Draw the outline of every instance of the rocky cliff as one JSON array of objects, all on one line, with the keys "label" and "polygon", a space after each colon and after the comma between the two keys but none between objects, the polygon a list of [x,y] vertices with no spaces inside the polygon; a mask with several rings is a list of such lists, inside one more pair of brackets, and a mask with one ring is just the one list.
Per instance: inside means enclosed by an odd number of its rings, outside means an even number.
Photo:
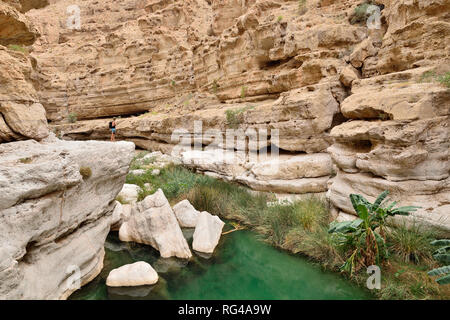
[{"label": "rocky cliff", "polygon": [[[64,140],[109,140],[108,122],[112,116],[123,116],[118,121],[118,138],[132,141],[141,148],[175,154],[186,165],[215,176],[245,184],[256,190],[295,194],[326,192],[336,214],[353,213],[347,195],[359,192],[371,200],[385,188],[401,204],[422,206],[413,217],[450,234],[450,164],[449,160],[450,90],[448,86],[450,32],[449,15],[450,3],[446,0],[308,0],[304,1],[262,0],[125,0],[121,1],[67,0],[2,0],[0,7],[0,298],[66,298],[74,289],[73,278],[85,284],[98,273],[102,265],[104,240],[109,229],[114,199],[124,181],[132,155],[133,143],[119,143],[62,141],[54,137],[51,130]],[[262,157],[264,150],[279,157]]]},{"label": "rocky cliff", "polygon": [[[32,44],[39,34],[35,27],[24,15],[13,7],[4,2],[0,2],[0,116],[0,143],[26,139],[34,139],[41,140],[49,135],[45,110],[39,100],[38,95],[33,85],[31,79],[33,71],[33,66],[37,61],[29,56],[28,49],[24,46]],[[21,5],[17,1],[16,8],[21,9]]]},{"label": "rocky cliff", "polygon": [[[0,145],[0,280],[0,299],[65,299],[81,285],[91,281],[103,268],[104,242],[109,231],[116,197],[123,185],[133,153],[134,145],[128,142],[111,143],[94,141],[88,142],[63,141],[53,138],[38,142],[32,140],[8,143]],[[111,158],[111,152],[117,156]]]},{"label": "rocky cliff", "polygon": [[134,150],[134,144],[129,142],[112,143],[95,141],[86,142],[62,141],[49,132],[45,110],[41,103],[35,77],[37,60],[30,55],[30,46],[40,34],[24,13],[46,5],[47,1],[32,0],[0,1],[0,299],[65,299],[81,285],[87,283],[99,273],[103,265],[104,243],[110,227],[116,196],[122,188]]},{"label": "rocky cliff", "polygon": [[[215,176],[238,181],[258,190],[291,193],[327,192],[337,212],[352,212],[348,199],[348,193],[358,192],[372,199],[385,188],[401,203],[422,206],[415,216],[444,230],[450,231],[449,138],[450,91],[444,77],[449,73],[449,2],[444,0],[381,0],[377,1],[341,0],[276,1],[272,0],[202,0],[174,1],[170,0],[80,1],[80,28],[74,29],[67,26],[69,1],[61,0],[27,14],[42,35],[32,48],[37,64],[36,82],[39,88],[39,99],[46,109],[53,130],[64,139],[108,139],[107,119],[93,119],[123,116],[118,122],[118,136],[146,149],[171,153],[179,141],[171,136],[176,129],[184,128],[184,145],[210,146],[209,150],[187,151],[182,156],[183,162]],[[236,135],[247,138],[242,145],[227,145],[226,129],[243,129]],[[256,151],[264,149],[279,150],[280,160],[251,158]],[[231,161],[226,161],[228,151],[247,150]],[[257,131],[256,146],[247,142],[253,129]],[[67,124],[68,113],[75,113],[80,121]],[[202,121],[200,132],[195,132],[195,121]]]}]

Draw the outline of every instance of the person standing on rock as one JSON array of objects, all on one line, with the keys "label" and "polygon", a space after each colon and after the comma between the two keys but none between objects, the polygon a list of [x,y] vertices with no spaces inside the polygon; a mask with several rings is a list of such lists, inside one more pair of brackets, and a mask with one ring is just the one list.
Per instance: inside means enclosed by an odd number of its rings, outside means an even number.
[{"label": "person standing on rock", "polygon": [[111,132],[111,141],[114,142],[115,142],[116,126],[116,118],[113,118],[113,121],[110,122],[109,125]]}]

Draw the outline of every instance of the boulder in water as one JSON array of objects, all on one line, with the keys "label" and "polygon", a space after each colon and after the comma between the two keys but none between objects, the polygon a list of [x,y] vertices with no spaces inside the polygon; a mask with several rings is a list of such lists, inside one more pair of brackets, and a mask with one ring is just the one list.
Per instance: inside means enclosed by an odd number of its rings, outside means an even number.
[{"label": "boulder in water", "polygon": [[211,215],[209,212],[203,211],[198,215],[198,219],[196,227],[194,232],[192,245],[194,250],[199,252],[206,253],[213,253],[213,252],[219,241],[223,227],[225,223],[221,221],[219,217]]},{"label": "boulder in water", "polygon": [[113,287],[134,286],[150,285],[155,284],[158,280],[158,276],[157,272],[153,269],[151,265],[142,261],[140,261],[132,264],[128,264],[118,268],[112,270],[109,274],[106,281],[107,286]]},{"label": "boulder in water", "polygon": [[123,241],[132,241],[150,245],[159,251],[163,258],[175,256],[179,258],[190,258],[192,255],[186,240],[184,237],[175,215],[171,207],[162,190],[158,189],[154,194],[148,196],[134,207],[133,207],[129,217],[121,226],[119,230],[119,238]]},{"label": "boulder in water", "polygon": [[190,203],[187,199],[181,201],[174,206],[173,205],[173,210],[175,214],[179,224],[182,227],[191,228],[195,228],[197,223],[199,213]]}]

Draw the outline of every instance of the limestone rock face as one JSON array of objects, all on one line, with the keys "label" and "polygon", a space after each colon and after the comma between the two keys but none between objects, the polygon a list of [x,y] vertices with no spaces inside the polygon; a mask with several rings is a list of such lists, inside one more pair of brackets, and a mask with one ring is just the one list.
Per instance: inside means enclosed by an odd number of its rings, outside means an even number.
[{"label": "limestone rock face", "polygon": [[417,68],[417,69],[394,73],[387,75],[374,77],[360,80],[357,84],[352,87],[352,95],[345,99],[341,105],[341,110],[344,116],[351,119],[404,120],[416,120],[450,115],[450,91],[444,86],[435,82],[434,83],[421,81],[423,75],[430,71],[430,68]]},{"label": "limestone rock face", "polygon": [[290,157],[286,157],[282,155],[277,160],[270,160],[266,162],[258,162],[253,165],[250,170],[258,179],[263,180],[283,179],[287,180],[303,178],[308,178],[321,177],[330,175],[331,167],[331,159],[329,155],[325,153],[317,153],[315,154],[303,154]]},{"label": "limestone rock face", "polygon": [[332,169],[332,164],[330,156],[326,153],[322,153],[295,155],[287,155],[283,154],[277,155],[267,154],[263,156],[251,153],[247,156],[241,152],[235,152],[225,151],[221,149],[212,149],[207,151],[187,151],[182,154],[182,163],[190,167],[193,167],[215,177],[219,177],[232,181],[237,181],[246,185],[255,190],[264,191],[271,191],[281,193],[299,193],[297,194],[323,192],[327,190],[327,185]]},{"label": "limestone rock face", "polygon": [[330,198],[333,205],[345,212],[351,214],[355,214],[348,198],[349,193],[356,193],[364,195],[370,201],[374,201],[379,194],[385,190],[389,190],[391,198],[397,200],[399,206],[406,205],[412,205],[422,207],[412,214],[409,219],[415,219],[418,223],[438,230],[445,235],[450,234],[450,221],[448,213],[449,207],[448,203],[450,196],[450,178],[435,181],[431,180],[424,181],[408,180],[396,182],[377,177],[367,173],[354,173],[352,174],[339,172],[332,184],[330,190]]},{"label": "limestone rock face", "polygon": [[119,238],[123,241],[132,241],[150,245],[160,252],[162,258],[166,258],[174,256],[180,258],[189,259],[192,255],[188,245],[183,235],[174,213],[162,190],[158,189],[153,195],[149,195],[141,202],[137,206],[133,208],[128,220],[122,223],[119,232]]},{"label": "limestone rock face", "polygon": [[428,68],[419,68],[414,70],[395,73],[362,80],[352,87],[353,94],[344,100],[341,106],[343,114],[354,119],[333,128],[330,134],[335,142],[328,150],[338,169],[337,175],[332,181],[330,188],[330,200],[340,211],[355,214],[347,197],[351,193],[360,193],[372,201],[384,190],[390,190],[390,196],[402,205],[414,205],[422,207],[408,218],[417,220],[422,224],[437,228],[445,234],[450,234],[450,222],[448,212],[450,164],[449,158],[450,108],[449,89],[435,82],[426,83],[420,82],[421,75],[427,72]]},{"label": "limestone rock face", "polygon": [[18,11],[12,6],[0,0],[0,45],[6,46],[12,44],[19,45],[31,45],[39,35],[39,33],[31,21]]},{"label": "limestone rock face", "polygon": [[397,1],[396,0],[384,1],[388,4],[386,12],[387,24],[387,31],[382,40],[382,44],[377,56],[376,63],[372,63],[366,72],[371,73],[374,67],[379,73],[384,74],[411,69],[418,66],[437,65],[441,63],[448,64],[448,57],[445,56],[445,52],[448,52],[450,45],[448,39],[449,29],[447,12],[450,10],[450,2],[443,0],[420,0],[416,1],[402,0]]},{"label": "limestone rock face", "polygon": [[[26,16],[17,10],[25,11],[35,5],[31,1],[13,2],[0,1],[0,116],[0,143],[28,139],[41,140],[49,135],[47,123],[46,112],[40,101],[33,85],[33,71],[37,61],[29,55],[26,45],[31,45],[40,34]],[[24,10],[21,9],[24,4]]]},{"label": "limestone rock face", "polygon": [[29,139],[41,140],[49,135],[45,110],[39,102],[36,92],[31,83],[30,76],[32,72],[31,60],[23,53],[4,48],[0,44],[0,83],[3,83],[0,87],[0,142],[9,142],[18,140]]},{"label": "limestone rock face", "polygon": [[173,206],[173,210],[179,223],[180,227],[195,228],[198,219],[199,211],[196,210],[190,203],[187,199],[185,199]]},{"label": "limestone rock face", "polygon": [[[109,139],[108,117],[123,115],[117,122],[117,138],[131,141],[141,148],[178,157],[183,164],[212,176],[243,183],[257,190],[287,193],[331,192],[331,199],[337,212],[344,211],[343,199],[349,194],[339,196],[335,182],[349,193],[356,192],[349,178],[371,175],[406,204],[425,192],[432,192],[437,209],[428,209],[419,214],[430,217],[446,208],[446,187],[435,188],[433,184],[448,180],[448,144],[449,90],[443,81],[449,70],[449,2],[444,0],[381,0],[376,3],[380,9],[379,25],[373,27],[367,21],[355,19],[355,9],[361,4],[360,0],[336,1],[332,0],[310,1],[300,8],[297,1],[240,1],[232,0],[140,1],[86,0],[81,9],[81,29],[76,31],[67,27],[67,1],[53,1],[44,8],[25,13],[42,35],[31,47],[33,67],[17,74],[30,74],[37,91],[23,90],[25,84],[18,80],[8,82],[8,88],[16,88],[20,95],[7,94],[5,98],[25,108],[41,103],[45,109],[53,130],[61,137],[74,140]],[[29,137],[40,139],[44,131],[22,125],[15,127],[7,123],[4,113],[0,119],[0,141],[12,141]],[[252,159],[253,155],[265,150],[278,150],[285,166],[277,172],[271,159]],[[422,191],[406,190],[401,184],[422,181],[431,189]],[[21,54],[8,52],[12,66],[26,65]],[[76,112],[79,122],[66,124],[69,112]],[[370,186],[357,190],[370,198],[375,191]],[[20,12],[18,1],[8,0]],[[330,180],[335,165],[337,176]],[[189,148],[194,145],[202,147],[194,150]],[[305,153],[315,161],[306,160]]]},{"label": "limestone rock face", "polygon": [[157,272],[153,269],[151,265],[142,261],[140,261],[132,264],[128,264],[112,270],[109,274],[106,281],[106,285],[111,287],[134,286],[150,285],[155,284],[158,280],[158,276]]},{"label": "limestone rock face", "polygon": [[351,66],[348,66],[342,70],[339,80],[341,81],[343,85],[350,88],[353,82],[354,81],[360,78],[360,74],[359,74],[358,70]]},{"label": "limestone rock face", "polygon": [[199,213],[197,225],[194,232],[193,239],[193,250],[204,253],[213,253],[215,248],[219,242],[224,223],[219,217],[211,215],[209,212],[204,211]]},{"label": "limestone rock face", "polygon": [[[103,266],[104,242],[109,231],[114,207],[114,199],[122,187],[134,152],[134,144],[127,142],[110,143],[93,141],[85,142],[62,141],[54,138],[48,138],[41,142],[31,140],[0,144],[0,299],[65,299],[81,285],[86,284],[98,274]],[[82,176],[79,170],[84,167],[92,169],[90,176]],[[116,153],[114,160],[109,156],[110,152]]]}]

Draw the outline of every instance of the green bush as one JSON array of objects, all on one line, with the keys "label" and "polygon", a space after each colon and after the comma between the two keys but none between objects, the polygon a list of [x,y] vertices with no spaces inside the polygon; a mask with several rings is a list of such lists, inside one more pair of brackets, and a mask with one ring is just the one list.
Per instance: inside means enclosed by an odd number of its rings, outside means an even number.
[{"label": "green bush", "polygon": [[441,246],[437,250],[433,252],[433,258],[442,263],[447,265],[428,271],[428,275],[435,276],[440,276],[435,281],[441,285],[450,284],[450,239],[443,239],[441,240],[436,240],[430,243],[434,246]]},{"label": "green bush", "polygon": [[72,112],[68,114],[68,119],[69,123],[75,123],[77,120],[77,114],[73,112]]},{"label": "green bush", "polygon": [[32,162],[32,158],[28,157],[24,158],[19,159],[19,162],[23,164],[28,164]]},{"label": "green bush", "polygon": [[428,82],[432,80],[432,79],[436,77],[436,75],[434,71],[427,71],[422,74],[419,82]]},{"label": "green bush", "polygon": [[345,263],[341,266],[341,270],[346,272],[351,275],[362,267],[376,264],[380,264],[382,260],[386,259],[388,255],[385,236],[384,237],[386,218],[396,215],[407,215],[418,208],[414,206],[399,207],[395,209],[396,201],[389,204],[385,201],[389,192],[384,190],[377,198],[374,203],[371,203],[361,195],[355,194],[350,194],[350,199],[353,207],[359,218],[353,221],[337,222],[331,222],[329,230],[330,233],[335,233],[338,244],[344,248],[350,249],[352,253]]},{"label": "green bush", "polygon": [[129,204],[129,202],[124,199],[123,196],[119,195],[118,195],[115,200],[122,204]]},{"label": "green bush", "polygon": [[440,82],[440,83],[448,88],[450,88],[450,72],[446,72],[446,73],[437,77],[438,82]]},{"label": "green bush", "polygon": [[212,84],[212,92],[215,94],[217,94],[218,89],[218,85],[216,80],[214,80]]},{"label": "green bush", "polygon": [[428,71],[423,73],[419,81],[420,82],[428,82],[437,81],[448,88],[450,88],[450,72],[447,72],[443,74],[437,74],[433,71]]},{"label": "green bush", "polygon": [[237,129],[241,123],[242,124],[244,121],[244,112],[253,108],[252,106],[248,106],[246,107],[233,110],[226,110],[225,112],[228,126],[233,129]]},{"label": "green bush", "polygon": [[436,237],[433,232],[424,229],[415,223],[408,227],[404,222],[394,228],[389,229],[387,233],[387,240],[390,244],[389,251],[394,253],[401,261],[417,263],[424,262],[429,262],[431,259],[432,247],[429,242]]},{"label": "green bush", "polygon": [[12,44],[8,45],[8,47],[10,50],[21,52],[27,54],[29,53],[28,49],[16,44]]},{"label": "green bush", "polygon": [[132,159],[130,166],[130,170],[134,170],[142,168],[143,166],[147,166],[155,162],[156,158],[157,157],[152,157],[144,159],[141,159],[149,152],[141,152]]},{"label": "green bush", "polygon": [[309,232],[302,228],[297,228],[293,229],[286,235],[286,239],[283,248],[293,252],[294,253],[300,253],[312,257],[317,261],[320,262],[323,267],[332,269],[336,269],[344,263],[345,252],[344,252],[336,245],[333,234],[328,233],[328,227],[326,226],[320,226],[313,232]]},{"label": "green bush", "polygon": [[245,99],[246,95],[247,86],[246,88],[246,86],[242,86],[241,89],[241,99]]},{"label": "green bush", "polygon": [[367,10],[370,4],[368,3],[364,3],[359,5],[355,8],[355,10],[351,19],[351,24],[361,23],[365,23],[366,22],[368,17]]},{"label": "green bush", "polygon": [[208,186],[201,185],[193,188],[186,194],[186,197],[195,208],[200,211],[206,211],[212,213],[221,214],[222,216],[226,216],[228,212],[227,211],[228,209],[221,192],[219,188],[211,188]]},{"label": "green bush", "polygon": [[377,5],[380,6],[375,2],[377,1],[368,0],[361,4],[356,7],[350,19],[350,23],[352,24],[361,23],[366,23],[370,15],[367,11],[369,7],[373,5]]},{"label": "green bush", "polygon": [[79,171],[81,175],[83,178],[83,180],[85,180],[91,177],[92,175],[92,171],[90,167],[88,167],[82,166],[84,167],[80,167]]}]

